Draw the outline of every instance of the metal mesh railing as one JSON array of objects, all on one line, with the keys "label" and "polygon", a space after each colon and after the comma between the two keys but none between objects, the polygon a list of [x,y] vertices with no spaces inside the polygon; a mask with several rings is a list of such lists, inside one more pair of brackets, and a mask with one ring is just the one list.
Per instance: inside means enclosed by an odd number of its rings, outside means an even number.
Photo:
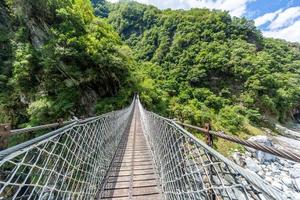
[{"label": "metal mesh railing", "polygon": [[65,199],[91,199],[95,198],[104,179],[122,136],[128,126],[132,116],[134,101],[127,109],[109,113],[84,122],[75,122],[62,128],[16,146],[0,152],[0,199],[9,199],[13,200],[30,199],[54,200]]},{"label": "metal mesh railing", "polygon": [[154,113],[144,110],[141,104],[139,104],[143,129],[152,152],[157,172],[159,176],[160,180],[161,189],[165,199],[188,199],[199,200],[197,199],[226,200],[274,199],[278,200],[289,199],[281,192],[273,188],[255,174],[245,170],[235,164],[202,142],[197,139],[192,135],[172,121],[164,118]]},{"label": "metal mesh railing", "polygon": [[138,99],[125,109],[113,112],[87,120],[74,122],[62,128],[16,146],[0,152],[0,199],[22,200],[29,199],[54,200],[65,199],[95,199],[101,188],[121,140],[123,134],[126,130],[132,117],[134,105],[138,102],[143,130],[151,150],[159,178],[162,194],[165,199],[192,200],[204,199],[219,200],[231,200],[274,199],[278,200],[293,199],[293,197],[287,197],[279,191],[273,188],[255,174],[243,169],[221,155],[170,120],[144,110]]}]

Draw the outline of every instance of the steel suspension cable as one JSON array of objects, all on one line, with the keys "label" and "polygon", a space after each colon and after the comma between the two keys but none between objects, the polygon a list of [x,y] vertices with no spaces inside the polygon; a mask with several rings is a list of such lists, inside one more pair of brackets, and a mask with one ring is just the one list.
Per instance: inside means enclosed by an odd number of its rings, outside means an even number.
[{"label": "steel suspension cable", "polygon": [[206,129],[195,126],[189,124],[183,123],[176,121],[177,124],[182,125],[185,127],[191,128],[202,132],[207,134],[208,133],[220,138],[237,143],[254,149],[258,150],[275,155],[283,158],[297,162],[300,162],[300,155],[294,152],[287,150],[283,149],[279,149],[260,144],[261,143],[256,142],[243,140],[237,137],[231,136],[224,133],[225,132],[207,131]]}]

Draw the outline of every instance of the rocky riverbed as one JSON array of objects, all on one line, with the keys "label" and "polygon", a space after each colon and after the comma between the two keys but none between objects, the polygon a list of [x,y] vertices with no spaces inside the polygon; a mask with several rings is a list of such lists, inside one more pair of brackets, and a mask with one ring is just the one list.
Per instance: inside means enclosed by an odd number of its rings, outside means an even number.
[{"label": "rocky riverbed", "polygon": [[[234,162],[248,170],[258,175],[263,179],[270,183],[273,187],[285,193],[285,194],[293,199],[300,199],[300,163],[297,163],[266,153],[249,148],[247,148],[244,154],[237,151],[233,153],[231,157]],[[288,138],[282,137],[255,136],[249,139],[250,141],[254,141],[262,144],[268,146],[272,146],[279,149],[285,148],[300,153],[300,141]]]},{"label": "rocky riverbed", "polygon": [[290,138],[299,140],[300,138],[300,125],[298,124],[293,125],[293,130],[285,127],[279,124],[275,124],[275,127],[277,131],[283,135],[288,136]]}]

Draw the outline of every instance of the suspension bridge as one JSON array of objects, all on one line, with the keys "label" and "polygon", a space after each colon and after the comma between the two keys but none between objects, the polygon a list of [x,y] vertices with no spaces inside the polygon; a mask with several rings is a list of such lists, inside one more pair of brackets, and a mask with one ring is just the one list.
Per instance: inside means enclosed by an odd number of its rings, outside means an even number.
[{"label": "suspension bridge", "polygon": [[[65,124],[60,128],[28,141],[10,148],[0,151],[0,199],[22,200],[29,199],[50,200],[99,199],[151,199],[155,200],[166,199],[184,200],[189,199],[196,200],[200,199],[219,200],[282,200],[289,199],[282,192],[272,187],[257,175],[242,168],[223,156],[206,144],[195,137],[176,123],[144,109],[137,96],[128,108],[81,121],[77,120]],[[14,133],[21,133],[19,129]],[[30,131],[38,129],[33,127]],[[273,149],[267,149],[270,153]]]}]

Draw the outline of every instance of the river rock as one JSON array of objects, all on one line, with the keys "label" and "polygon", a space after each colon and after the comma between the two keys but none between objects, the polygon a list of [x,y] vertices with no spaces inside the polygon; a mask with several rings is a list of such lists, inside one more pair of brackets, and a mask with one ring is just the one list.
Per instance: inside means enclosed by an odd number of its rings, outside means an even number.
[{"label": "river rock", "polygon": [[264,171],[260,170],[262,171],[260,171],[257,173],[260,177],[264,178]]},{"label": "river rock", "polygon": [[285,192],[286,191],[290,191],[290,188],[288,187],[284,184],[282,184],[283,191]]},{"label": "river rock", "polygon": [[291,168],[289,172],[290,172],[290,176],[293,178],[300,178],[300,163],[298,163],[294,165],[293,168]]},{"label": "river rock", "polygon": [[218,176],[213,176],[212,179],[214,184],[218,185],[218,186],[222,184]]},{"label": "river rock", "polygon": [[283,166],[287,166],[289,164],[285,161],[287,160],[282,159],[278,159],[278,162]]},{"label": "river rock", "polygon": [[271,171],[267,171],[265,174],[265,175],[270,177],[271,175],[272,177],[272,172]]},{"label": "river rock", "polygon": [[300,193],[293,193],[294,200],[295,199],[300,199]]},{"label": "river rock", "polygon": [[240,152],[235,152],[232,154],[232,158],[234,162],[240,166],[244,166],[245,164],[245,162]]},{"label": "river rock", "polygon": [[290,187],[288,188],[292,187],[293,183],[292,185],[292,179],[291,178],[287,176],[283,176],[281,179],[282,183],[288,187]]},{"label": "river rock", "polygon": [[260,193],[259,195],[258,193],[259,199],[263,200],[267,200],[264,195]]},{"label": "river rock", "polygon": [[245,161],[246,163],[247,168],[252,171],[255,172],[257,172],[263,169],[252,159],[248,157],[247,157]]},{"label": "river rock", "polygon": [[[238,200],[247,200],[248,198],[244,192],[239,189],[235,188],[232,188],[233,192],[234,190],[234,194],[232,194],[232,196],[236,196]],[[231,190],[227,190],[230,191],[231,193]]]},{"label": "river rock", "polygon": [[[287,197],[286,199],[300,199],[300,163],[296,163],[288,160],[259,151],[249,148],[245,148],[248,150],[243,154],[238,152],[234,152],[231,158],[236,163],[242,166],[248,170],[257,174],[274,188],[283,192]],[[280,149],[285,149],[284,147],[280,146],[277,147],[274,141],[274,145],[268,137],[264,136],[258,136],[250,138],[249,140],[268,146]]]},{"label": "river rock", "polygon": [[272,183],[273,181],[274,180],[270,177],[268,175],[265,179],[267,182]]},{"label": "river rock", "polygon": [[[265,162],[276,161],[277,159],[277,157],[268,153],[262,152],[263,151],[254,150],[254,153],[252,148],[253,156],[256,158],[262,163]],[[273,147],[272,141],[266,136],[255,136],[248,139],[249,141],[256,142],[269,147]]]},{"label": "river rock", "polygon": [[282,185],[279,181],[276,180],[272,182],[271,185],[275,188],[280,189],[278,190],[283,190],[283,186]]},{"label": "river rock", "polygon": [[297,192],[300,192],[300,178],[296,178],[298,179],[293,179],[292,181],[293,185]]}]

